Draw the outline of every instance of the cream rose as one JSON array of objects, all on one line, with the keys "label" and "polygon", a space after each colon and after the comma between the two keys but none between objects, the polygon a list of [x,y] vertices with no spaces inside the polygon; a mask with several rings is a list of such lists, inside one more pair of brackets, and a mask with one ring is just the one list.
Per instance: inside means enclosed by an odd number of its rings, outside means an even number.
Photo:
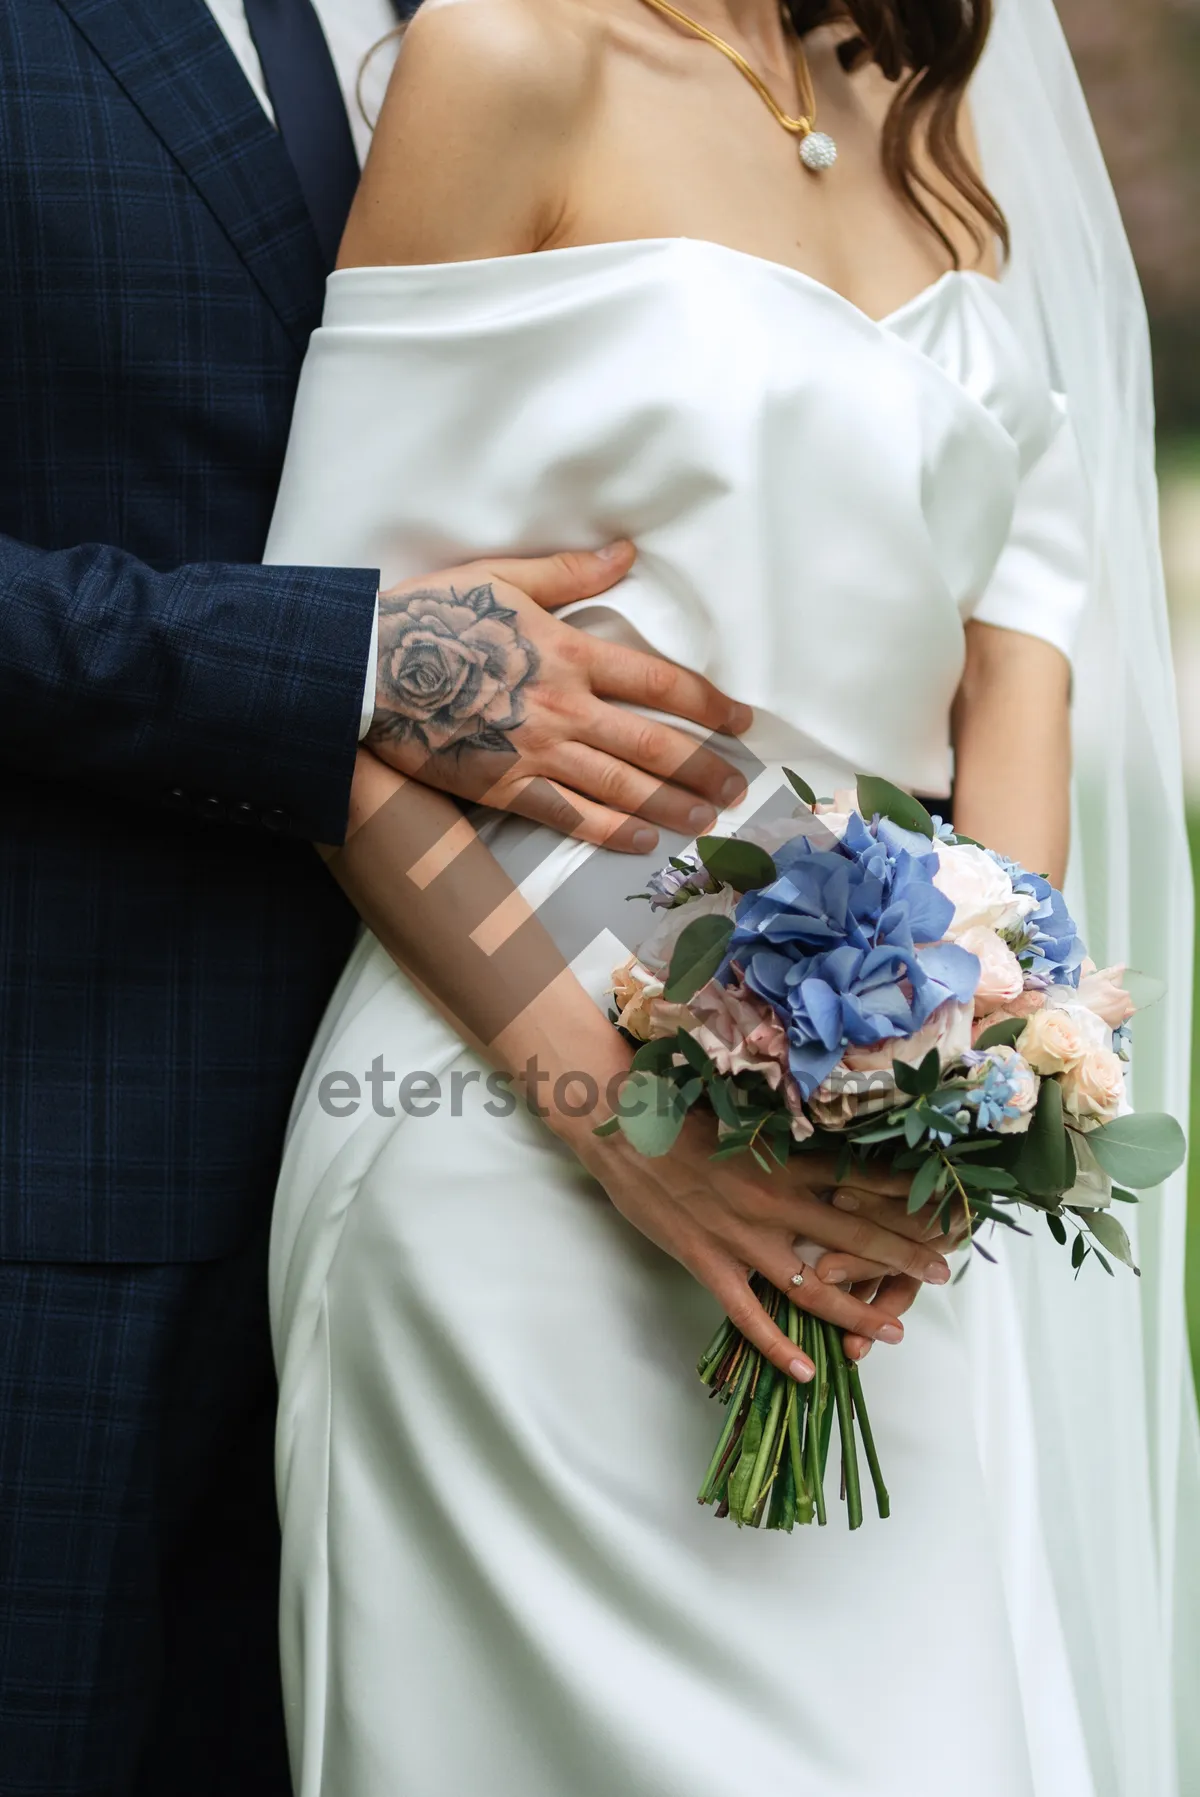
[{"label": "cream rose", "polygon": [[975,927],[984,927],[996,931],[1016,926],[1037,904],[1031,895],[1015,893],[1009,876],[986,851],[971,844],[950,844],[939,842],[934,844],[940,863],[933,883],[954,904],[955,913],[947,934],[948,940],[959,941],[964,932]]},{"label": "cream rose", "polygon": [[1085,1055],[1094,1052],[1111,1052],[1111,1032],[1097,1015],[1078,1003],[1064,1000],[1051,993],[1044,1008],[1031,1017],[1015,1046],[1019,1052],[1037,1073],[1047,1076],[1064,1074],[1081,1062]]},{"label": "cream rose", "polygon": [[681,934],[688,925],[704,916],[718,916],[733,919],[740,896],[730,888],[723,887],[717,891],[691,900],[662,912],[656,928],[641,946],[640,957],[643,964],[654,976],[663,977],[668,973],[673,952]]},{"label": "cream rose", "polygon": [[974,924],[956,937],[958,945],[977,957],[981,967],[980,980],[974,998],[974,1015],[982,1017],[1018,1000],[1024,990],[1024,974],[1016,956],[993,928]]},{"label": "cream rose", "polygon": [[1078,1063],[1065,1074],[1061,1082],[1064,1111],[1085,1126],[1110,1122],[1122,1113],[1126,1100],[1124,1064],[1111,1049],[1088,1051]]}]

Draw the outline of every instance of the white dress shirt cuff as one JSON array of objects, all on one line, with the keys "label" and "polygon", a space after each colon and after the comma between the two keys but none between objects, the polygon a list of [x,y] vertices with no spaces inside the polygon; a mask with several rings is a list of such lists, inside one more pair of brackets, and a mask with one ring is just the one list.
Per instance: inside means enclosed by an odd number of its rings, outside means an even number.
[{"label": "white dress shirt cuff", "polygon": [[366,737],[371,725],[375,708],[379,623],[379,605],[377,597],[375,605],[370,642],[369,655],[365,679],[359,735],[358,739],[361,743]]}]

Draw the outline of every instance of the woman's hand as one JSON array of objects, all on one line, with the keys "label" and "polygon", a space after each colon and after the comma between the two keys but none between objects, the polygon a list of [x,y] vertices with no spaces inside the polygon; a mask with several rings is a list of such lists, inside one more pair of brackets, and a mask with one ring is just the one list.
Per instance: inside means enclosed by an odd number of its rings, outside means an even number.
[{"label": "woman's hand", "polygon": [[[843,1328],[853,1341],[899,1343],[904,1336],[900,1317],[923,1282],[945,1284],[951,1272],[939,1249],[911,1229],[890,1228],[867,1215],[848,1214],[822,1198],[835,1184],[833,1160],[815,1154],[800,1156],[768,1176],[751,1159],[712,1162],[712,1120],[693,1115],[669,1155],[652,1160],[639,1156],[619,1134],[600,1138],[580,1130],[560,1132],[624,1216],[710,1290],[739,1329],[778,1368],[801,1382],[813,1377],[813,1367],[769,1317],[747,1284],[751,1270],[760,1272],[799,1308]],[[870,1302],[824,1278],[796,1250],[810,1243],[885,1273],[898,1303]],[[908,1184],[901,1178],[882,1176],[870,1180],[870,1196],[892,1207],[893,1222],[908,1221],[899,1201]]]},{"label": "woman's hand", "polygon": [[[937,1218],[937,1206],[931,1204],[910,1215],[897,1199],[869,1181],[840,1186],[832,1202],[841,1213],[856,1216],[889,1232],[898,1232],[943,1257],[961,1245],[969,1232],[969,1219],[953,1222],[949,1233],[943,1233]],[[889,1317],[901,1317],[916,1299],[922,1282],[909,1275],[893,1273],[888,1267],[861,1256],[832,1252],[823,1257],[819,1269],[821,1279],[837,1286],[848,1287],[861,1302]],[[855,1332],[846,1334],[843,1345],[849,1358],[862,1360],[873,1343],[867,1334]]]}]

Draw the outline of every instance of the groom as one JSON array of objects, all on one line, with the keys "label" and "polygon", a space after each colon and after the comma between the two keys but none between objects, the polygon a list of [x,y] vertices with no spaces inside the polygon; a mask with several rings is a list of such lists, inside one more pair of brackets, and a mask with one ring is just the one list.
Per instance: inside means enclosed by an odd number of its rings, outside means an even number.
[{"label": "groom", "polygon": [[[271,1364],[266,1322],[264,1244],[289,1097],[357,924],[309,844],[342,840],[356,747],[372,716],[377,571],[260,567],[300,364],[354,187],[365,130],[345,106],[364,55],[397,19],[383,0],[202,0],[5,0],[0,10],[0,770],[0,1797],[282,1797],[287,1790],[277,1695]],[[524,565],[523,627],[548,670],[565,664],[554,643],[570,634],[574,675],[619,733],[615,697],[729,723],[725,702],[665,688],[662,664],[605,654],[606,686],[577,635],[540,608],[602,590],[626,570],[622,553]],[[543,707],[539,760],[514,743],[535,794],[572,731],[545,676],[525,691],[529,717]],[[616,754],[604,799],[647,790]],[[714,798],[707,762],[680,782]]]}]

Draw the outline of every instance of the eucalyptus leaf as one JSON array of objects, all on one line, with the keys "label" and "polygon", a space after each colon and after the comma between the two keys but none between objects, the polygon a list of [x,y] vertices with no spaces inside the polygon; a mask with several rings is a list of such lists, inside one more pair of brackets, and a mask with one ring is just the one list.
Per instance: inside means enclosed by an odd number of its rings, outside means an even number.
[{"label": "eucalyptus leaf", "polygon": [[731,837],[704,836],[698,839],[697,851],[705,867],[714,879],[743,893],[770,885],[777,877],[775,865],[770,855],[758,845]]},{"label": "eucalyptus leaf", "polygon": [[1118,982],[1130,997],[1138,1012],[1144,1011],[1158,1002],[1165,994],[1168,988],[1166,981],[1157,976],[1146,974],[1134,969],[1125,969]]},{"label": "eucalyptus leaf", "polygon": [[631,1063],[633,1070],[665,1073],[671,1067],[676,1050],[687,1038],[681,1033],[675,1037],[659,1039],[641,1044],[635,1052]]},{"label": "eucalyptus leaf", "polygon": [[1062,1108],[1061,1089],[1053,1079],[1042,1079],[1037,1107],[1029,1129],[1022,1137],[1012,1170],[1020,1188],[1036,1197],[1058,1197],[1074,1183],[1073,1156],[1069,1157]]},{"label": "eucalyptus leaf", "polygon": [[1087,1245],[1082,1234],[1077,1234],[1072,1246],[1071,1259],[1072,1267],[1078,1272],[1087,1254]]},{"label": "eucalyptus leaf", "polygon": [[858,802],[862,814],[867,820],[878,814],[888,818],[900,827],[933,839],[935,833],[932,818],[918,800],[885,780],[874,776],[857,775]]},{"label": "eucalyptus leaf", "polygon": [[648,1158],[658,1158],[670,1152],[682,1128],[685,1112],[674,1084],[649,1071],[633,1071],[625,1082],[620,1095],[618,1116],[621,1130],[634,1149]]},{"label": "eucalyptus leaf", "polygon": [[1067,1231],[1065,1225],[1060,1217],[1052,1213],[1045,1213],[1047,1224],[1053,1236],[1060,1246],[1065,1246],[1067,1239]]},{"label": "eucalyptus leaf", "polygon": [[957,1177],[968,1189],[995,1193],[1012,1191],[1018,1189],[1018,1180],[1010,1173],[998,1168],[966,1163],[956,1168]]},{"label": "eucalyptus leaf", "polygon": [[714,1074],[714,1064],[709,1056],[699,1043],[686,1031],[681,1031],[672,1041],[673,1047],[677,1047],[679,1051],[694,1070],[706,1079]]},{"label": "eucalyptus leaf", "polygon": [[932,1198],[941,1168],[941,1164],[937,1157],[931,1156],[922,1162],[913,1179],[908,1196],[907,1209],[909,1214],[913,1214],[922,1208]]},{"label": "eucalyptus leaf", "polygon": [[1115,1186],[1111,1190],[1111,1198],[1117,1202],[1136,1204],[1140,1202],[1135,1194]]},{"label": "eucalyptus leaf", "polygon": [[783,771],[786,778],[794,791],[801,800],[811,808],[815,807],[817,800],[813,789],[797,774],[792,770],[785,767]]},{"label": "eucalyptus leaf", "polygon": [[1136,1113],[1118,1119],[1087,1134],[1086,1141],[1102,1170],[1123,1187],[1142,1190],[1159,1185],[1182,1165],[1186,1152],[1186,1138],[1178,1122],[1166,1113]]},{"label": "eucalyptus leaf", "polygon": [[1004,1019],[990,1026],[982,1032],[975,1042],[974,1047],[979,1050],[1000,1046],[1013,1046],[1024,1031],[1028,1020],[1020,1018]]},{"label": "eucalyptus leaf", "polygon": [[710,914],[696,919],[681,931],[672,956],[664,995],[669,1002],[686,1002],[714,976],[724,957],[733,926],[731,920]]},{"label": "eucalyptus leaf", "polygon": [[1109,1253],[1140,1275],[1140,1270],[1134,1262],[1131,1243],[1123,1225],[1111,1212],[1104,1210],[1084,1212],[1084,1222],[1089,1230]]}]

